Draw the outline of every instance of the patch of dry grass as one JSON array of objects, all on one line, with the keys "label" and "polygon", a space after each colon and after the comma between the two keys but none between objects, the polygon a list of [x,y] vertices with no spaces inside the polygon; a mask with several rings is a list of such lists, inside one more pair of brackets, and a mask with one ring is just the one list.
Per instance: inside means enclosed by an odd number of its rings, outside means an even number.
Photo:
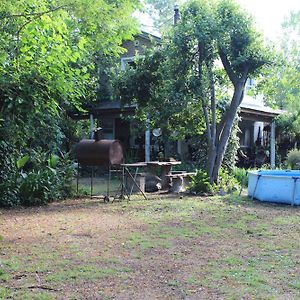
[{"label": "patch of dry grass", "polygon": [[145,202],[137,196],[131,201],[106,204],[93,199],[71,200],[52,204],[46,207],[0,211],[0,233],[2,237],[0,244],[0,299],[185,299],[295,299],[300,297],[300,249],[300,208],[294,207],[254,202],[246,198],[234,196],[205,198],[193,197],[174,198],[170,197],[161,198],[157,196]]}]

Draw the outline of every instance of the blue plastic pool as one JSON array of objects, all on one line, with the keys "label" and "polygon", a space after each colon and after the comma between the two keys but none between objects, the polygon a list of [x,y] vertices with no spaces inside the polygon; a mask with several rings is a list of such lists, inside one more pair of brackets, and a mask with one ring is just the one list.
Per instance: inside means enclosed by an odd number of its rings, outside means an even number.
[{"label": "blue plastic pool", "polygon": [[251,197],[261,201],[284,203],[294,205],[300,205],[300,170],[261,170],[257,171],[250,171],[248,174],[248,195]]}]

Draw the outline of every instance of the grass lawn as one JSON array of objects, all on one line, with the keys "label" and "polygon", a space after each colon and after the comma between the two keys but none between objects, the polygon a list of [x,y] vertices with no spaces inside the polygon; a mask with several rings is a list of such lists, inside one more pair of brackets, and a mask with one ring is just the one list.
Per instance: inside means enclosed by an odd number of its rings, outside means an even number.
[{"label": "grass lawn", "polygon": [[146,201],[137,196],[130,202],[125,201],[106,204],[94,199],[69,200],[44,207],[12,210],[0,210],[0,299],[179,299],[300,299],[300,208],[294,207],[254,202],[247,198],[230,195],[225,197],[166,197],[162,198],[156,197]]}]

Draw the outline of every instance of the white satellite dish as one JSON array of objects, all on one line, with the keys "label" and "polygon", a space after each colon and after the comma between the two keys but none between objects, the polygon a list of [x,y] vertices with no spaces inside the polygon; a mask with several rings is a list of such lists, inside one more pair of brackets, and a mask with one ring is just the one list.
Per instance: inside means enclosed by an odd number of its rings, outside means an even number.
[{"label": "white satellite dish", "polygon": [[158,137],[162,135],[162,131],[161,128],[155,128],[154,130],[153,128],[152,134],[156,137]]}]

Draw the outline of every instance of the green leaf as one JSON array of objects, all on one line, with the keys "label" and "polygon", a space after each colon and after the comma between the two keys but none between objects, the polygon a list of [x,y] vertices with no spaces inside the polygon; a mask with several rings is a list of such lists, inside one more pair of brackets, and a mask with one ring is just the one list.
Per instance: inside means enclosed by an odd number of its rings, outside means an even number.
[{"label": "green leaf", "polygon": [[17,168],[20,169],[24,167],[24,166],[28,161],[30,157],[28,156],[30,155],[26,155],[24,156],[18,160],[17,161]]},{"label": "green leaf", "polygon": [[57,164],[58,160],[59,162],[59,157],[56,155],[51,154],[48,160],[48,166],[51,168],[56,168]]}]

